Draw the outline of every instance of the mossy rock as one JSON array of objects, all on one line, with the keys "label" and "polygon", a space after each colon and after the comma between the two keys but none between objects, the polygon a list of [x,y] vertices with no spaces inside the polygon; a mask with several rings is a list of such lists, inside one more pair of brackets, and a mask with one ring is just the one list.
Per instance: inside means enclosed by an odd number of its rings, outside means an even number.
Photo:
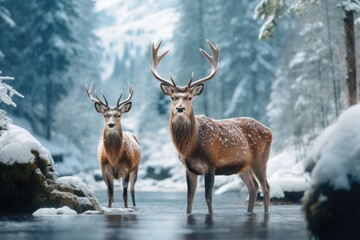
[{"label": "mossy rock", "polygon": [[312,188],[303,201],[303,210],[304,210],[308,228],[315,237],[319,239],[360,239],[360,233],[359,229],[360,223],[360,206],[359,202],[360,196],[360,184],[353,182],[350,190],[340,189],[336,190],[331,186],[328,183],[315,186]]},{"label": "mossy rock", "polygon": [[79,213],[89,210],[102,210],[97,200],[94,196],[75,188],[70,187],[66,188],[59,184],[55,181],[53,165],[46,160],[42,159],[36,151],[33,151],[34,161],[26,163],[16,163],[9,165],[0,162],[0,213],[12,213],[17,212],[28,213],[32,213],[40,208],[59,208],[65,206],[67,206]]}]

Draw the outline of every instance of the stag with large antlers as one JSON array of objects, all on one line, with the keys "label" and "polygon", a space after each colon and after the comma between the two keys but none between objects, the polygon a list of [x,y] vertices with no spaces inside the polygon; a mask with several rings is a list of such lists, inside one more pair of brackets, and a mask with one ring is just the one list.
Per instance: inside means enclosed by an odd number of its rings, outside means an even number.
[{"label": "stag with large antlers", "polygon": [[208,208],[209,213],[212,213],[212,193],[215,175],[224,175],[239,174],[247,187],[249,193],[248,212],[252,212],[254,207],[260,183],[264,197],[264,210],[267,214],[270,202],[270,190],[266,175],[266,168],[272,140],[272,135],[269,129],[254,119],[250,118],[236,118],[219,120],[215,120],[205,116],[195,116],[192,106],[193,100],[202,93],[204,87],[204,83],[214,77],[219,68],[219,57],[220,49],[218,45],[214,47],[209,40],[208,43],[213,56],[208,55],[202,48],[200,51],[210,63],[211,67],[211,74],[194,82],[194,72],[187,86],[177,86],[172,77],[168,80],[159,75],[157,68],[160,62],[168,52],[158,55],[161,43],[156,47],[152,44],[152,58],[151,71],[155,78],[161,82],[160,86],[163,93],[171,98],[172,103],[170,117],[170,129],[172,140],[178,152],[180,159],[186,170],[187,188],[187,213],[191,213],[193,201],[197,185],[197,175],[204,175],[205,185],[205,198]]},{"label": "stag with large antlers", "polygon": [[130,111],[132,104],[131,99],[134,92],[133,88],[129,83],[129,97],[123,101],[121,101],[122,94],[120,94],[116,106],[110,107],[107,100],[103,94],[104,102],[94,92],[95,97],[91,94],[93,82],[92,82],[89,88],[86,84],[86,91],[89,98],[94,104],[95,110],[104,116],[104,125],[102,135],[99,142],[98,151],[98,157],[101,167],[103,178],[107,186],[108,202],[108,207],[111,207],[114,200],[114,188],[113,179],[118,179],[122,178],[123,194],[124,207],[128,208],[127,199],[127,192],[129,180],[131,187],[131,196],[133,205],[135,208],[135,192],[134,187],[137,177],[139,164],[141,155],[139,143],[136,137],[131,133],[122,131],[121,120],[122,115]]}]

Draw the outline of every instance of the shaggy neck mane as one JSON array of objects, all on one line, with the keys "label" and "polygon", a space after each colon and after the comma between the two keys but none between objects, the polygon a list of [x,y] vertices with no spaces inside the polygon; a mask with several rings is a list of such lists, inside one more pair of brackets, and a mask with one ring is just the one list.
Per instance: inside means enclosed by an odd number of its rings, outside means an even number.
[{"label": "shaggy neck mane", "polygon": [[103,133],[103,141],[105,149],[109,156],[110,157],[118,156],[122,152],[123,138],[122,131],[121,129],[117,132],[110,131],[104,130]]},{"label": "shaggy neck mane", "polygon": [[196,122],[195,117],[193,112],[191,112],[190,117],[183,117],[175,116],[172,112],[170,118],[170,130],[173,142],[177,149],[180,154],[184,156],[188,156],[196,147],[197,140],[198,136],[198,128]]}]

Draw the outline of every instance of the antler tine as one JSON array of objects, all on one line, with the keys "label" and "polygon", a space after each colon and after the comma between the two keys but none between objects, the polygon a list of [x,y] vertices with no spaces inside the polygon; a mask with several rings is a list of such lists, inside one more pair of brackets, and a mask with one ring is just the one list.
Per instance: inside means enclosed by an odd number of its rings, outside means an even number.
[{"label": "antler tine", "polygon": [[133,85],[131,85],[128,81],[128,88],[129,94],[128,98],[121,102],[117,104],[117,107],[121,107],[120,106],[125,104],[131,101],[132,95],[133,97],[134,90]]},{"label": "antler tine", "polygon": [[97,95],[96,90],[94,90],[94,94],[96,98],[99,102],[100,103],[106,107],[108,107],[108,103],[105,97],[104,96],[105,102],[105,104]]},{"label": "antler tine", "polygon": [[174,88],[176,88],[176,84],[170,72],[170,79],[172,83]]},{"label": "antler tine", "polygon": [[104,91],[100,91],[102,92],[102,95],[105,101],[105,103],[108,107],[108,102],[103,92]]},{"label": "antler tine", "polygon": [[108,107],[108,104],[105,97],[104,98],[106,102],[107,103],[105,103],[99,99],[97,95],[96,94],[96,89],[94,93],[95,95],[95,97],[93,97],[91,93],[93,84],[93,81],[92,81],[89,88],[88,87],[87,83],[86,86],[86,91],[89,98],[89,99],[95,103],[97,103],[101,104],[106,107]]},{"label": "antler tine", "polygon": [[193,87],[211,79],[211,78],[215,76],[216,72],[218,71],[219,65],[219,56],[220,50],[219,45],[215,45],[217,46],[215,48],[209,40],[207,40],[207,41],[212,53],[212,56],[208,55],[203,49],[199,49],[200,51],[210,63],[212,69],[211,73],[207,76],[192,83],[192,79],[190,79],[189,83],[189,87]]},{"label": "antler tine", "polygon": [[192,72],[191,77],[189,80],[188,87],[192,87],[191,86],[194,76],[194,72]]},{"label": "antler tine", "polygon": [[120,101],[122,97],[122,90],[121,92],[117,102],[117,107],[120,106]]},{"label": "antler tine", "polygon": [[171,82],[168,80],[160,76],[160,75],[158,72],[157,68],[159,64],[164,57],[169,51],[169,50],[166,51],[160,55],[158,55],[158,52],[162,43],[162,41],[161,40],[157,47],[156,48],[153,42],[152,47],[152,63],[150,66],[151,71],[155,78],[159,80],[159,81],[168,85],[174,88],[176,87],[176,85],[174,85],[173,79]]}]

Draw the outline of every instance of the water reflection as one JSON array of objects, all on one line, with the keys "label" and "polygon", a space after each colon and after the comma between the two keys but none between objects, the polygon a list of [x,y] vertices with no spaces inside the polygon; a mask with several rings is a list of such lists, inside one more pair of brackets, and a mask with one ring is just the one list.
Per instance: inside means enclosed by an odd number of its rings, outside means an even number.
[{"label": "water reflection", "polygon": [[104,238],[105,240],[128,239],[129,234],[129,231],[134,231],[135,228],[137,228],[137,215],[129,214],[131,215],[123,215],[118,214],[114,215],[106,215],[104,216],[105,224],[105,229],[106,229]]},{"label": "water reflection", "polygon": [[269,214],[257,214],[253,213],[251,214],[243,214],[228,216],[230,215],[217,214],[213,214],[199,215],[191,214],[187,216],[187,221],[184,227],[191,230],[183,235],[183,239],[226,239],[226,236],[235,236],[240,238],[245,237],[249,237],[259,239],[268,239],[268,229],[267,229],[270,216]]},{"label": "water reflection", "polygon": [[245,228],[251,229],[260,227],[265,228],[268,226],[269,218],[270,218],[270,214],[259,214],[259,216],[258,217],[256,213],[247,213],[247,220],[244,225]]},{"label": "water reflection", "polygon": [[[204,222],[206,226],[211,227],[213,224],[213,215],[211,214],[207,214],[206,213]],[[195,215],[191,214],[189,214],[187,218],[187,224],[191,226],[194,226],[195,225],[197,221]]]},{"label": "water reflection", "polygon": [[134,222],[138,221],[137,220],[137,216],[132,214],[130,215],[105,215],[105,217],[106,227],[111,228],[119,228],[123,227],[130,228],[134,227]]},{"label": "water reflection", "polygon": [[[204,239],[208,240],[217,239],[281,239],[302,240],[308,238],[306,227],[300,206],[272,205],[270,215],[264,215],[262,209],[258,209],[252,214],[246,214],[245,207],[239,208],[238,197],[221,196],[217,197],[216,211],[213,215],[206,214],[207,208],[203,203],[203,199],[200,195],[195,213],[188,215],[184,211],[185,202],[178,203],[183,199],[183,194],[139,193],[139,210],[133,212],[109,215],[105,214],[66,216],[34,217],[26,215],[6,216],[0,216],[0,239],[13,239],[62,240],[67,239],[108,240],[113,239],[140,240],[144,239],[171,240]],[[107,195],[105,190],[102,194],[102,204],[107,205]]]},{"label": "water reflection", "polygon": [[241,233],[242,235],[247,236],[251,236],[262,239],[267,239],[268,235],[268,229],[267,229],[270,216],[269,214],[259,214],[253,213],[249,214],[248,212],[246,220],[242,226],[243,231]]}]

